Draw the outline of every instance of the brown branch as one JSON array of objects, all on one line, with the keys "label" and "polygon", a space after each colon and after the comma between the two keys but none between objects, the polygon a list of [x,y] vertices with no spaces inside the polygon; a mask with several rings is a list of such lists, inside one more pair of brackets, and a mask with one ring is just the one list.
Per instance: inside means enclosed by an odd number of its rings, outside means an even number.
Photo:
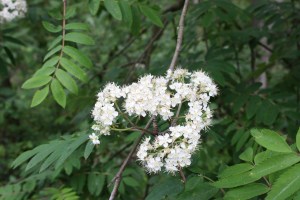
[{"label": "brown branch", "polygon": [[182,179],[182,181],[185,185],[186,181],[186,178],[183,172],[181,167],[179,165],[179,173]]},{"label": "brown branch", "polygon": [[[132,157],[139,144],[143,137],[145,133],[146,132],[142,132],[142,133],[138,139],[135,142],[132,149],[126,158],[123,162],[119,170],[115,176],[112,180],[111,182],[113,183],[114,181],[114,187],[109,199],[110,200],[114,200],[117,194],[120,183],[122,178],[122,174],[124,171],[128,163]],[[152,122],[153,118],[151,118],[148,122],[145,127],[145,129],[148,129]]]},{"label": "brown branch", "polygon": [[185,0],[184,5],[180,18],[178,29],[179,29],[178,32],[177,42],[175,51],[170,65],[169,70],[173,71],[175,67],[179,54],[181,49],[183,37],[184,25],[184,20],[186,15],[189,2],[189,0]]}]

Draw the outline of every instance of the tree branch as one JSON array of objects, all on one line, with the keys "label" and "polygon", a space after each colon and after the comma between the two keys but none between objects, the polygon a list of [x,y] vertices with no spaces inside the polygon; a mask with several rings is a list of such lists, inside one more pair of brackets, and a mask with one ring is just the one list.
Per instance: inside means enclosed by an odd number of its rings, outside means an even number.
[{"label": "tree branch", "polygon": [[189,2],[189,0],[185,0],[184,5],[180,18],[178,29],[179,29],[178,32],[177,42],[175,51],[170,65],[169,70],[174,71],[175,66],[181,49],[183,37],[184,25],[184,20],[186,15]]},{"label": "tree branch", "polygon": [[[132,149],[126,158],[123,162],[119,170],[115,176],[112,180],[112,184],[114,181],[114,187],[109,199],[110,200],[114,200],[117,194],[118,189],[122,178],[122,174],[126,167],[128,163],[132,157],[139,144],[143,137],[145,133],[146,132],[142,132],[142,133],[138,139],[135,142]],[[145,129],[148,129],[152,122],[153,118],[153,116],[148,122],[145,127]]]}]

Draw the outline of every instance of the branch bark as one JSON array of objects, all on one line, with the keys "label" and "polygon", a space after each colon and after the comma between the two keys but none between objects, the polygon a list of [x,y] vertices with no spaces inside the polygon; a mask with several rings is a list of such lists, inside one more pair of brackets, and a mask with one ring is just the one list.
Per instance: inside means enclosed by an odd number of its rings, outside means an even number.
[{"label": "branch bark", "polygon": [[[128,163],[132,157],[137,148],[145,133],[146,132],[142,132],[142,133],[138,139],[135,142],[133,146],[133,147],[130,152],[126,158],[123,162],[119,170],[115,176],[112,180],[112,184],[114,181],[114,187],[109,199],[110,200],[114,200],[117,194],[120,183],[122,178],[122,174],[124,171]],[[152,122],[153,118],[153,116],[148,122],[145,127],[145,129],[148,129]]]},{"label": "branch bark", "polygon": [[180,18],[178,29],[178,33],[176,47],[172,60],[170,65],[169,70],[174,71],[177,60],[181,49],[183,37],[184,25],[184,21],[187,11],[188,6],[189,4],[189,0],[185,0],[184,5]]}]

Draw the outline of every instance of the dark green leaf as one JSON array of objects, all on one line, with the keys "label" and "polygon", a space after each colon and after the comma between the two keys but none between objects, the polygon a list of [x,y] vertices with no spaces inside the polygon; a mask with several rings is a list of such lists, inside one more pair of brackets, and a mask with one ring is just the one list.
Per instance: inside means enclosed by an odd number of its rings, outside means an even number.
[{"label": "dark green leaf", "polygon": [[300,128],[299,128],[297,133],[296,136],[296,145],[299,151],[300,151]]},{"label": "dark green leaf", "polygon": [[116,0],[104,0],[104,5],[107,10],[114,18],[118,20],[122,20],[122,15],[121,10],[119,4]]},{"label": "dark green leaf", "polygon": [[129,2],[125,1],[120,1],[119,3],[121,10],[123,18],[123,21],[128,25],[126,26],[131,27],[133,19],[131,7],[130,8]]},{"label": "dark green leaf", "polygon": [[84,158],[87,159],[90,155],[93,150],[95,145],[90,141],[88,141],[85,148],[84,154]]},{"label": "dark green leaf", "polygon": [[154,24],[160,27],[163,27],[163,24],[157,11],[153,9],[146,5],[141,5],[140,3],[139,7],[142,13]]}]

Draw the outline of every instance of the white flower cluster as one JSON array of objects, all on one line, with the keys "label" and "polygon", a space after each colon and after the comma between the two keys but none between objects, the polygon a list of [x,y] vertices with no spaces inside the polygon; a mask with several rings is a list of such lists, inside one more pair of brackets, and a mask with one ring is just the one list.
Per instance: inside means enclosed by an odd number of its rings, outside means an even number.
[{"label": "white flower cluster", "polygon": [[[158,134],[152,142],[150,137],[146,138],[139,148],[137,155],[139,159],[149,172],[157,172],[164,169],[169,172],[174,172],[179,170],[179,168],[187,166],[191,164],[191,155],[197,148],[200,138],[200,131],[209,126],[212,115],[208,105],[210,98],[217,95],[217,87],[210,78],[204,72],[200,71],[191,73],[183,69],[178,69],[173,72],[169,71],[165,77],[155,77],[151,75],[147,75],[143,77],[138,81],[122,88],[112,83],[107,84],[104,89],[98,93],[98,99],[92,112],[95,123],[92,128],[98,135],[94,134],[90,135],[90,138],[94,144],[99,144],[99,135],[108,135],[111,127],[114,123],[121,110],[130,116],[157,116],[164,120],[171,120],[177,110],[183,105],[188,106],[188,110],[184,117],[185,119],[184,123],[180,125],[172,125],[167,131]],[[117,107],[117,100],[121,98],[124,102],[122,108]]]},{"label": "white flower cluster", "polygon": [[155,173],[160,171],[164,168],[167,172],[173,173],[183,167],[191,165],[191,155],[197,148],[200,138],[200,131],[209,126],[212,115],[208,105],[209,99],[217,94],[217,87],[206,73],[200,71],[192,73],[190,73],[186,70],[182,69],[178,69],[173,72],[168,72],[167,77],[170,81],[170,85],[172,106],[173,107],[179,104],[187,103],[189,109],[185,116],[185,123],[182,125],[171,126],[166,133],[158,136],[153,140],[155,141],[151,143],[150,137],[145,139],[138,150],[137,155],[140,160],[149,172]]},{"label": "white flower cluster", "polygon": [[26,12],[27,12],[27,5],[25,0],[0,0],[0,24],[5,22],[9,22],[18,17],[24,17]]}]

